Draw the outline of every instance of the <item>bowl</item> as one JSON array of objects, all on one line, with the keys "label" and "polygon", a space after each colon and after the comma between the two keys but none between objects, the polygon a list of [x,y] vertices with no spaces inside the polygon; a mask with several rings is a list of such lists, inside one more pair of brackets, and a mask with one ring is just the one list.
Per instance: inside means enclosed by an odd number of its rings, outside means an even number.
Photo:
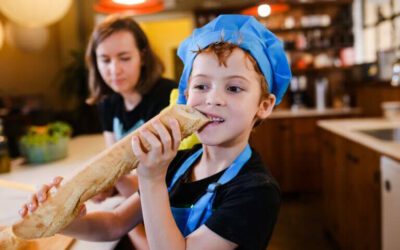
[{"label": "bowl", "polygon": [[25,158],[27,162],[33,164],[37,164],[49,162],[65,158],[68,152],[68,147],[69,137],[61,137],[56,141],[47,141],[39,144],[33,145],[28,145],[21,141],[20,142],[20,151],[21,155]]}]

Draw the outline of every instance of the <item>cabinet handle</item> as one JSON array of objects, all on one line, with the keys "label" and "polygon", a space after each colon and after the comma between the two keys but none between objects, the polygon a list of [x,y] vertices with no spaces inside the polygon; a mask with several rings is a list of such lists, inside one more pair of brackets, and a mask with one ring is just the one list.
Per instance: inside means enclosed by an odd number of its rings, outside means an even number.
[{"label": "cabinet handle", "polygon": [[278,126],[281,131],[284,131],[288,129],[288,126],[283,124],[281,124]]},{"label": "cabinet handle", "polygon": [[326,141],[325,140],[324,144],[326,148],[327,148],[330,153],[334,154],[335,152],[335,147],[330,143]]},{"label": "cabinet handle", "polygon": [[380,184],[380,171],[375,171],[373,175],[374,183],[376,184]]},{"label": "cabinet handle", "polygon": [[334,154],[336,153],[335,147],[331,144],[329,144],[329,148],[331,153]]},{"label": "cabinet handle", "polygon": [[391,190],[391,184],[389,180],[385,180],[384,184],[385,186],[385,190],[388,192],[392,191]]},{"label": "cabinet handle", "polygon": [[359,162],[359,158],[349,153],[347,153],[346,156],[347,159],[351,162],[355,164],[358,164]]}]

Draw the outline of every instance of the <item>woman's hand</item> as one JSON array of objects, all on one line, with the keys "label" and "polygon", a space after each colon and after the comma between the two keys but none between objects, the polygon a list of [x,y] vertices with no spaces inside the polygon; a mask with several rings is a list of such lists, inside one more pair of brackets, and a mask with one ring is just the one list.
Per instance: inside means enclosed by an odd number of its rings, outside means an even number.
[{"label": "woman's hand", "polygon": [[171,118],[169,121],[169,126],[171,133],[159,120],[155,120],[152,124],[158,135],[156,135],[149,131],[144,129],[140,131],[141,139],[147,141],[150,145],[150,150],[145,151],[141,145],[141,141],[137,135],[132,138],[132,146],[133,152],[140,162],[137,168],[137,173],[139,178],[151,180],[159,180],[159,177],[164,182],[167,169],[168,166],[177,153],[181,139],[181,134],[179,124],[177,120]]},{"label": "woman's hand", "polygon": [[[25,217],[29,212],[33,212],[39,207],[41,203],[43,203],[48,199],[49,195],[49,191],[54,187],[58,189],[63,179],[62,177],[58,176],[59,177],[55,177],[51,183],[43,185],[42,186],[38,191],[31,196],[31,200],[27,203],[23,205],[21,209],[20,208],[19,213],[21,217]],[[86,213],[86,208],[83,204],[80,214],[83,215]]]}]

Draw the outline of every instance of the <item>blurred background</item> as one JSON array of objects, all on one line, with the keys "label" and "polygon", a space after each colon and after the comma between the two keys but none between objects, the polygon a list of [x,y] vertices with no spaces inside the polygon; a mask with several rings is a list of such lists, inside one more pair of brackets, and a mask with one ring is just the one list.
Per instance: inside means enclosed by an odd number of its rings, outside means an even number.
[{"label": "blurred background", "polygon": [[[18,141],[30,125],[40,126],[57,121],[63,121],[73,129],[67,132],[73,136],[102,133],[96,107],[89,106],[84,102],[88,94],[84,52],[89,35],[95,24],[111,13],[130,11],[146,33],[155,51],[166,66],[164,77],[178,80],[183,66],[175,53],[180,42],[191,33],[194,28],[200,27],[222,13],[240,13],[254,16],[282,40],[294,74],[287,95],[268,120],[259,127],[252,138],[252,145],[258,150],[280,184],[284,195],[283,208],[270,249],[400,249],[400,242],[389,236],[400,233],[399,163],[400,159],[399,135],[400,91],[400,0],[177,0],[144,0],[140,3],[106,0],[0,0],[0,114],[3,138],[7,138],[8,155],[14,159],[20,156]],[[396,166],[389,176],[382,164],[382,157],[388,157]],[[384,202],[388,194],[390,202]]]}]

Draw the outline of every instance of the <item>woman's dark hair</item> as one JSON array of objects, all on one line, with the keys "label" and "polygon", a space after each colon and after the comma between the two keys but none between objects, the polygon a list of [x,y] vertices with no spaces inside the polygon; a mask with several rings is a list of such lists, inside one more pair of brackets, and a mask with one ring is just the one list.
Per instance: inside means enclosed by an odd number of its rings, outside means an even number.
[{"label": "woman's dark hair", "polygon": [[89,104],[95,104],[108,94],[112,93],[112,89],[108,87],[101,76],[97,66],[96,50],[99,44],[112,34],[119,31],[127,31],[132,34],[136,42],[137,47],[141,55],[142,65],[138,82],[135,88],[142,95],[147,93],[154,85],[160,77],[164,70],[164,66],[160,60],[151,49],[149,42],[145,34],[138,24],[133,20],[132,16],[117,14],[108,17],[102,22],[95,27],[90,38],[86,51],[86,63],[89,73],[88,85],[90,94],[86,101]]}]

